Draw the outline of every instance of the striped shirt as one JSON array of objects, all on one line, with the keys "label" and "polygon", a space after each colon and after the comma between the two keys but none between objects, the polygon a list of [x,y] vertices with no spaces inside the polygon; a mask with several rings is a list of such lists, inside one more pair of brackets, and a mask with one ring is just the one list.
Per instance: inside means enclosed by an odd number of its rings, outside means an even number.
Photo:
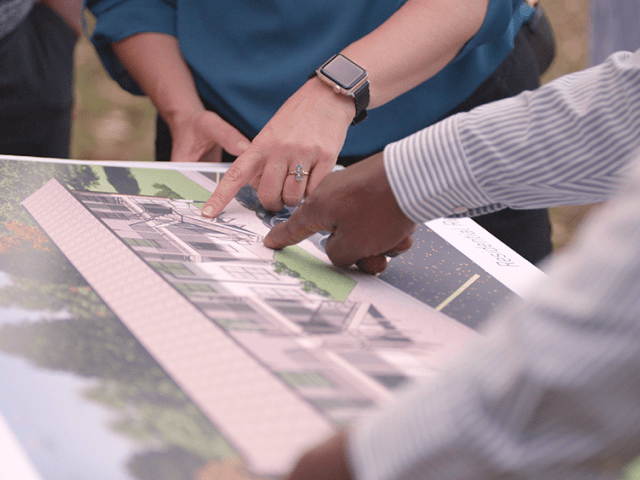
[{"label": "striped shirt", "polygon": [[606,200],[618,189],[620,193],[600,208],[571,247],[547,264],[548,277],[526,301],[515,301],[487,326],[484,337],[434,380],[410,386],[380,413],[362,421],[350,432],[348,449],[355,478],[371,480],[401,479],[474,480],[491,479],[600,480],[620,478],[624,466],[640,455],[640,154],[634,153],[640,144],[640,54],[617,53],[601,66],[565,78],[529,94],[487,106],[448,120],[385,150],[387,173],[404,211],[417,221],[448,214],[461,205],[471,210],[507,205],[522,208]]},{"label": "striped shirt", "polygon": [[622,53],[612,56],[602,65],[560,78],[533,92],[525,92],[519,96],[482,106],[467,114],[459,114],[387,147],[384,152],[385,168],[394,193],[403,212],[417,223],[463,211],[474,215],[502,208],[539,208],[561,205],[594,203],[607,199],[620,181],[622,168],[640,145],[640,52],[634,54]]}]

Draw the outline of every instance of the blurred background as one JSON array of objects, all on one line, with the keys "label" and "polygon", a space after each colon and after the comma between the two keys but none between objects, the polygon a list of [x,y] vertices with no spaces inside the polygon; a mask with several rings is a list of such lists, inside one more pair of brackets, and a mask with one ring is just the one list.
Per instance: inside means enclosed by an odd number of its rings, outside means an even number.
[{"label": "blurred background", "polygon": [[[88,39],[82,38],[75,50],[75,110],[72,134],[71,157],[77,159],[126,160],[153,161],[155,129],[155,109],[147,98],[132,95],[121,89],[106,73]],[[589,0],[539,0],[553,25],[557,47],[557,55],[552,65],[543,78],[544,83],[564,74],[585,68],[588,63],[588,40]],[[552,208],[553,238],[555,248],[559,249],[567,245],[571,240],[576,228],[590,209],[588,206]]]}]

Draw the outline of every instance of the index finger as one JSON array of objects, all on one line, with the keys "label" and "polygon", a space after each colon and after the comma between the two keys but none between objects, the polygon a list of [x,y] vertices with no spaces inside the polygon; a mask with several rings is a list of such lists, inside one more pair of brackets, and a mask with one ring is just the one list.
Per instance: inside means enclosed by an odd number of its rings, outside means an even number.
[{"label": "index finger", "polygon": [[202,215],[210,218],[217,217],[235,196],[241,188],[245,186],[257,173],[258,167],[259,153],[255,152],[247,152],[236,159],[225,173],[214,191],[201,210]]},{"label": "index finger", "polygon": [[287,246],[296,244],[318,232],[331,229],[309,219],[305,211],[305,202],[291,215],[291,217],[285,222],[275,225],[264,239],[264,245],[273,249],[281,249]]}]

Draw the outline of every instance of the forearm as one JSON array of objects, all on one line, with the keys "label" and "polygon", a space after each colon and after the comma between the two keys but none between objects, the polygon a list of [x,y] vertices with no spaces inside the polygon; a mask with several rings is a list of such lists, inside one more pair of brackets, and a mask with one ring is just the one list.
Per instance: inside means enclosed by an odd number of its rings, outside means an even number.
[{"label": "forearm", "polygon": [[489,0],[408,0],[399,10],[378,28],[366,36],[345,48],[342,53],[368,71],[370,79],[370,109],[386,103],[423,82],[437,73],[449,63],[480,28],[484,20]]},{"label": "forearm", "polygon": [[624,169],[635,150],[640,149],[640,114],[640,51],[630,57],[614,57],[603,65],[559,79],[535,91],[480,107],[469,113],[457,115],[385,148],[385,168],[396,198],[404,213],[416,222],[467,211],[472,215],[505,207],[520,208],[540,208],[560,205],[592,203],[607,200],[618,185]]},{"label": "forearm", "polygon": [[[414,88],[438,73],[451,62],[470,39],[476,34],[483,24],[490,0],[409,0],[380,26],[367,35],[346,47],[341,53],[368,71],[370,98],[368,108],[373,109],[386,103]],[[328,105],[325,121],[350,123],[356,113],[353,100],[333,93],[317,76],[306,83],[299,92],[310,103]]]},{"label": "forearm", "polygon": [[180,52],[177,39],[170,35],[152,32],[146,32],[131,36],[115,43],[113,47],[118,57],[129,73],[155,105],[163,119],[171,126],[180,121],[181,116],[205,109],[198,95],[193,77]]},{"label": "forearm", "polygon": [[351,460],[358,478],[371,480],[455,478],[461,480],[533,478],[598,479],[620,478],[620,469],[636,457],[640,447],[640,383],[636,377],[640,364],[640,325],[637,319],[640,302],[638,275],[640,267],[640,217],[637,213],[640,188],[640,164],[636,162],[630,185],[602,211],[570,252],[549,266],[548,279],[524,303],[507,311],[485,332],[486,340],[467,353],[456,366],[446,370],[432,383],[416,387],[387,410],[360,425],[350,437]]}]

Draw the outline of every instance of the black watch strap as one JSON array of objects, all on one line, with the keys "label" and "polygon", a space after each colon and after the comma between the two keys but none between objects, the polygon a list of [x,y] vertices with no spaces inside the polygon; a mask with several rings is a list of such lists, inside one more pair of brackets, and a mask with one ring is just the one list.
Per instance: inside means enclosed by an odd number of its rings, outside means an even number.
[{"label": "black watch strap", "polygon": [[354,91],[353,97],[355,101],[356,111],[355,117],[352,121],[351,125],[355,125],[359,123],[368,117],[367,108],[370,100],[369,83],[367,80],[364,84]]}]

